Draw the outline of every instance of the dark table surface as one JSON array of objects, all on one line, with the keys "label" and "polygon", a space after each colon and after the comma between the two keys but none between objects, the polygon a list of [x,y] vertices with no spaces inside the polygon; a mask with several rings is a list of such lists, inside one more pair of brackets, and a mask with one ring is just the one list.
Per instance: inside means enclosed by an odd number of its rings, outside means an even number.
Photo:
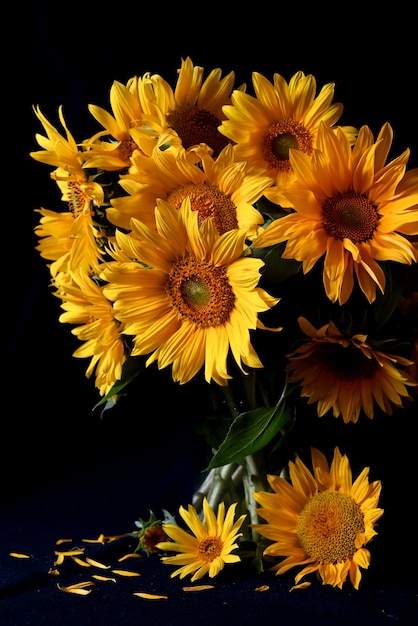
[{"label": "dark table surface", "polygon": [[[107,543],[84,543],[83,539],[97,539],[99,535],[114,536],[135,531],[134,520],[146,512],[141,503],[151,503],[152,480],[142,489],[134,472],[137,459],[126,454],[125,462],[119,462],[116,469],[104,461],[93,469],[69,472],[9,502],[0,516],[0,625],[5,626],[71,626],[151,624],[169,626],[182,625],[258,624],[267,620],[288,626],[308,624],[326,626],[396,625],[414,626],[418,623],[416,574],[410,574],[416,564],[406,556],[408,528],[413,533],[412,525],[399,530],[399,553],[394,554],[393,545],[376,542],[370,568],[363,575],[359,590],[354,590],[348,581],[341,590],[314,581],[309,589],[290,592],[295,572],[279,577],[268,571],[256,574],[241,564],[228,566],[214,579],[205,578],[193,584],[189,579],[169,578],[174,567],[162,563],[158,555],[141,554],[141,558],[118,561],[122,556],[135,550],[136,540],[129,536]],[[65,550],[71,547],[85,547],[84,555],[111,567],[106,570],[93,567],[88,570],[67,559],[57,575],[51,574],[55,560],[54,550]],[[87,596],[80,596],[61,591],[58,587],[89,580],[96,582]],[[134,596],[137,591],[166,596],[162,599],[152,600]],[[182,588],[208,583],[214,587],[197,593]],[[130,577],[111,572],[122,569],[136,572],[140,576]],[[92,578],[93,573],[111,577],[115,581],[103,581]],[[27,554],[30,558],[20,559],[9,556],[11,552]],[[56,541],[64,538],[72,540],[59,546]],[[166,483],[168,501],[173,486]],[[138,501],[132,496],[136,484]],[[258,589],[265,585],[269,587],[265,592]]]}]

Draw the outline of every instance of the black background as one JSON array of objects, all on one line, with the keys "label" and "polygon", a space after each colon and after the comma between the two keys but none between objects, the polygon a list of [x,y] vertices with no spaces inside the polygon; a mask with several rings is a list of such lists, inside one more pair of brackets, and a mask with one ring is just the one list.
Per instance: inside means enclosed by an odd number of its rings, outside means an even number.
[{"label": "black background", "polygon": [[[188,501],[201,451],[189,427],[194,411],[185,389],[169,385],[169,371],[157,377],[147,373],[143,387],[134,390],[131,397],[103,416],[92,410],[98,399],[93,382],[84,376],[87,363],[70,356],[78,344],[67,325],[58,323],[59,304],[48,289],[49,277],[45,262],[38,256],[33,228],[39,220],[35,208],[60,209],[59,195],[49,176],[50,168],[31,159],[28,152],[38,149],[34,134],[43,131],[31,108],[38,104],[50,122],[58,127],[57,108],[62,104],[69,127],[76,139],[83,139],[97,129],[87,109],[88,102],[109,109],[109,90],[114,79],[125,83],[131,76],[158,72],[174,86],[181,58],[189,57],[208,71],[219,66],[225,74],[235,70],[237,86],[245,81],[251,89],[251,71],[258,71],[271,80],[275,71],[288,79],[298,70],[315,75],[319,89],[324,83],[335,82],[335,100],[344,103],[343,124],[370,126],[375,135],[387,120],[394,128],[393,157],[410,147],[410,167],[418,167],[416,79],[417,59],[413,16],[398,2],[395,15],[381,17],[364,15],[360,6],[339,7],[335,13],[292,6],[285,9],[277,4],[226,9],[226,4],[183,4],[163,9],[158,5],[124,2],[111,5],[78,2],[65,5],[45,1],[31,3],[28,7],[10,6],[2,26],[9,43],[3,42],[2,204],[3,226],[2,299],[3,323],[3,370],[0,453],[1,505],[6,512],[33,502],[49,489],[60,508],[70,492],[73,498],[62,516],[92,515],[95,523],[104,522],[109,533],[123,532],[140,515]],[[388,517],[385,540],[375,561],[383,567],[389,561],[405,568],[415,550],[412,507],[416,493],[415,434],[416,411],[413,407],[408,416],[386,418],[378,425],[366,420],[340,434],[360,447],[359,464],[374,462],[372,478],[384,479]],[[321,425],[337,429],[332,418]]]}]

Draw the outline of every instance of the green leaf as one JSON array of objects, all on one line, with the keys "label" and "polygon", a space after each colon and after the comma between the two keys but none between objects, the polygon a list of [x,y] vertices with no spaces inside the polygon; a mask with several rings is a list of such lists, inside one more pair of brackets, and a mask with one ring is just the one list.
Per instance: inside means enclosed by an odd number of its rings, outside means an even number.
[{"label": "green leaf", "polygon": [[262,407],[241,414],[237,416],[231,425],[226,437],[215,454],[206,470],[209,470],[232,462],[242,463],[246,456],[254,454],[266,446],[273,438],[292,418],[292,411],[283,405],[279,407]]},{"label": "green leaf", "polygon": [[380,263],[386,277],[386,283],[384,295],[378,289],[376,299],[372,305],[373,317],[373,325],[374,329],[383,327],[389,320],[399,303],[401,297],[404,284],[404,268],[399,264],[387,262],[388,263]]},{"label": "green leaf", "polygon": [[111,389],[95,406],[93,410],[104,404],[106,404],[105,410],[115,405],[114,396],[120,395],[123,389],[128,385],[141,373],[145,370],[145,359],[142,357],[129,357],[123,366],[121,378]]},{"label": "green leaf", "polygon": [[270,222],[285,216],[289,214],[289,210],[285,209],[279,205],[269,200],[263,195],[255,204],[256,209],[261,213],[268,216],[270,218],[266,222],[265,226]]}]

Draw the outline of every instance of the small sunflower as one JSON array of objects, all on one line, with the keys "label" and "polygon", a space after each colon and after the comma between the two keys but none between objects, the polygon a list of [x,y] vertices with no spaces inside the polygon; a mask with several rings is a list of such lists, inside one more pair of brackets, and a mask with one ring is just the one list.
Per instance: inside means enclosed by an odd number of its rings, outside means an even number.
[{"label": "small sunflower", "polygon": [[385,275],[379,262],[390,261],[410,265],[418,260],[418,252],[409,236],[418,234],[418,184],[416,175],[405,175],[409,154],[409,149],[393,161],[386,163],[393,136],[389,123],[383,126],[375,142],[368,126],[361,127],[356,144],[351,148],[349,140],[341,129],[333,130],[322,123],[318,136],[318,150],[309,156],[298,150],[291,151],[290,159],[298,180],[285,193],[294,211],[268,225],[254,243],[254,247],[264,247],[287,241],[283,258],[293,258],[303,263],[303,270],[305,274],[324,256],[323,280],[327,296],[332,302],[345,303],[353,292],[355,275],[360,288],[370,303],[376,299],[376,286],[383,294],[385,290]]},{"label": "small sunflower", "polygon": [[[91,114],[105,128],[83,143],[85,167],[113,171],[122,170],[130,166],[132,156],[137,151],[148,155],[154,146],[159,133],[149,127],[151,120],[158,120],[158,113],[154,105],[154,94],[148,73],[141,78],[136,76],[131,78],[126,85],[114,80],[110,90],[110,104],[113,115],[101,107],[92,104],[88,107]],[[104,142],[100,138],[105,138]]]},{"label": "small sunflower", "polygon": [[348,337],[342,334],[332,321],[317,330],[305,318],[300,317],[298,321],[302,330],[309,339],[288,355],[289,363],[287,367],[290,381],[299,383],[302,387],[301,395],[308,398],[308,404],[317,403],[317,413],[320,418],[332,409],[334,417],[342,416],[344,423],[357,422],[362,410],[370,420],[374,417],[375,403],[387,414],[391,415],[394,407],[398,408],[402,406],[402,400],[410,397],[407,387],[413,387],[417,384],[405,368],[404,372],[399,367],[411,366],[413,362],[398,355],[390,354],[374,349],[368,341],[366,335],[358,334]]},{"label": "small sunflower", "polygon": [[133,157],[130,173],[121,177],[120,184],[129,195],[119,197],[111,200],[112,208],[107,210],[107,216],[115,225],[126,229],[130,229],[130,218],[134,217],[150,225],[155,224],[154,212],[157,198],[169,201],[174,207],[179,208],[184,198],[189,196],[192,209],[198,211],[200,223],[207,217],[212,218],[220,234],[235,228],[247,228],[248,238],[254,238],[260,230],[264,220],[262,214],[252,206],[262,195],[266,188],[270,186],[271,180],[261,172],[250,171],[247,163],[236,161],[232,146],[226,146],[215,160],[205,144],[190,152],[186,151],[182,145],[171,145],[162,150],[161,145],[166,145],[166,133],[163,133],[150,158],[137,153]]},{"label": "small sunflower", "polygon": [[123,364],[126,360],[125,346],[121,332],[121,324],[114,318],[112,303],[104,297],[102,288],[92,278],[80,272],[70,274],[60,273],[54,278],[55,295],[61,299],[61,307],[64,311],[59,318],[59,322],[77,325],[71,332],[83,343],[72,355],[77,358],[91,358],[86,374],[89,379],[95,373],[95,384],[102,396],[106,395],[121,377]]},{"label": "small sunflower", "polygon": [[181,580],[190,574],[192,582],[200,579],[207,574],[213,579],[227,564],[240,562],[240,556],[231,553],[238,547],[237,540],[242,534],[239,530],[247,515],[242,515],[234,522],[236,503],[230,505],[225,516],[225,502],[218,503],[217,516],[205,498],[203,502],[203,509],[204,521],[200,519],[194,507],[190,504],[187,510],[183,507],[179,508],[179,513],[194,535],[174,524],[168,523],[163,525],[164,531],[172,541],[159,542],[156,547],[161,550],[179,552],[174,556],[161,557],[163,563],[181,566],[172,573],[171,577],[179,576]]},{"label": "small sunflower", "polygon": [[381,481],[369,482],[369,468],[364,468],[354,482],[348,458],[335,447],[333,460],[330,467],[323,453],[315,448],[311,448],[313,475],[299,457],[289,463],[290,482],[278,476],[268,474],[268,480],[273,492],[254,492],[254,498],[261,508],[256,511],[268,523],[252,525],[260,534],[273,542],[264,551],[265,556],[287,557],[271,569],[279,575],[294,567],[304,567],[294,578],[297,585],[306,575],[317,572],[323,584],[341,588],[349,575],[353,588],[358,589],[362,574],[360,568],[368,569],[372,557],[366,546],[377,533],[374,527],[376,522],[383,515],[383,509],[378,508],[381,486]]},{"label": "small sunflower", "polygon": [[155,104],[159,111],[160,117],[160,124],[157,130],[173,129],[181,139],[183,146],[188,149],[201,143],[206,143],[213,151],[215,158],[230,141],[218,129],[221,122],[225,117],[222,110],[224,105],[229,103],[235,80],[235,73],[231,72],[222,78],[222,71],[218,68],[211,70],[204,81],[204,68],[193,64],[191,57],[182,60],[174,90],[169,83],[158,74],[151,75],[151,80],[154,92]]},{"label": "small sunflower", "polygon": [[156,216],[157,232],[132,217],[132,233],[116,232],[115,262],[107,264],[102,277],[109,283],[104,289],[105,296],[114,301],[114,315],[124,324],[124,334],[133,335],[133,356],[150,354],[146,362],[147,366],[156,360],[160,369],[172,364],[173,379],[182,383],[189,381],[204,365],[206,382],[212,379],[225,386],[230,376],[227,371],[227,360],[230,349],[237,364],[244,373],[243,364],[253,368],[263,367],[250,341],[250,330],[264,327],[257,314],[268,310],[279,301],[257,286],[263,261],[244,255],[245,229],[233,229],[220,236],[211,218],[198,225],[198,212],[191,209],[190,201],[187,197],[179,209],[161,200],[157,201]]},{"label": "small sunflower", "polygon": [[[265,194],[268,199],[283,206],[288,206],[282,192],[296,179],[289,156],[290,149],[296,149],[310,157],[317,146],[317,136],[321,121],[332,127],[342,115],[344,105],[333,102],[335,84],[331,83],[324,85],[320,92],[316,94],[317,85],[314,77],[299,71],[288,82],[280,75],[275,72],[273,84],[260,73],[254,72],[252,77],[255,96],[236,89],[232,94],[231,103],[222,108],[227,119],[223,120],[219,130],[235,144],[238,160],[245,160],[260,169],[264,169],[275,184]],[[351,142],[355,138],[356,128],[344,126],[343,130]]]}]

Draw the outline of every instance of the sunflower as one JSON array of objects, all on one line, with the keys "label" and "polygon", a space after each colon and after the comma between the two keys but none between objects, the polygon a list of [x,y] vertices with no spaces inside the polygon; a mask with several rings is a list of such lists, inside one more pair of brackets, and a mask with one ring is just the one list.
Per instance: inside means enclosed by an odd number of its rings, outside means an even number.
[{"label": "sunflower", "polygon": [[308,398],[308,404],[317,403],[317,413],[320,418],[332,409],[334,417],[342,416],[345,423],[358,421],[362,410],[370,420],[374,417],[375,403],[387,414],[391,415],[393,406],[397,408],[402,407],[402,399],[410,398],[407,388],[417,386],[412,376],[398,368],[413,365],[411,361],[400,356],[375,350],[367,340],[367,335],[357,334],[350,337],[344,336],[332,322],[317,330],[305,318],[301,317],[297,320],[302,330],[309,339],[300,345],[295,351],[288,355],[289,363],[287,367],[290,381],[300,383],[302,388],[301,395]]},{"label": "sunflower", "polygon": [[370,303],[376,299],[376,286],[383,294],[385,289],[385,275],[379,262],[390,261],[409,265],[418,260],[418,251],[408,236],[418,234],[418,183],[416,174],[404,176],[410,150],[386,164],[393,137],[392,129],[388,123],[383,126],[375,143],[370,129],[363,125],[352,150],[348,137],[339,129],[333,130],[323,123],[317,136],[319,149],[309,156],[298,150],[291,151],[290,159],[298,180],[285,193],[294,212],[270,223],[254,243],[254,247],[264,247],[287,241],[283,258],[293,258],[303,263],[303,270],[306,274],[320,258],[324,257],[323,279],[327,297],[333,302],[345,303],[353,292],[355,274],[360,288]]},{"label": "sunflower", "polygon": [[[227,119],[222,121],[219,131],[236,144],[237,160],[246,160],[260,169],[264,169],[274,184],[265,194],[268,200],[288,207],[282,193],[296,179],[289,157],[289,149],[297,149],[310,158],[317,145],[317,136],[321,121],[332,127],[342,115],[344,105],[332,102],[334,95],[334,84],[330,83],[323,86],[320,92],[316,95],[317,85],[314,77],[299,71],[287,83],[281,75],[275,73],[273,83],[259,73],[253,72],[252,77],[255,96],[235,89],[232,94],[231,103],[223,106],[223,112]],[[343,130],[351,142],[355,139],[356,129],[344,125]]]},{"label": "sunflower", "polygon": [[116,245],[113,253],[115,260],[107,265],[102,277],[109,283],[104,289],[105,296],[114,301],[114,314],[124,325],[124,333],[133,336],[132,356],[150,354],[146,362],[147,366],[156,360],[160,369],[172,364],[173,379],[182,383],[189,381],[205,365],[205,378],[209,383],[212,378],[220,385],[228,384],[227,359],[230,350],[240,369],[244,372],[243,364],[253,368],[263,367],[250,341],[250,329],[265,328],[257,315],[272,308],[279,301],[257,286],[263,261],[243,255],[246,229],[233,229],[220,236],[212,219],[208,218],[198,226],[198,212],[191,209],[188,197],[179,209],[162,200],[157,201],[156,216],[157,232],[132,217],[132,233],[116,232]]},{"label": "sunflower", "polygon": [[114,317],[112,303],[103,296],[103,288],[87,275],[80,272],[70,274],[60,273],[54,278],[55,295],[61,299],[61,306],[64,311],[59,318],[59,322],[77,325],[71,332],[83,343],[72,355],[77,358],[91,358],[90,363],[85,375],[89,378],[95,373],[95,384],[102,396],[106,395],[121,377],[123,364],[126,360],[125,346],[121,332],[121,324]]},{"label": "sunflower", "polygon": [[254,238],[261,228],[264,221],[262,214],[252,206],[262,195],[265,189],[270,186],[272,180],[261,172],[249,171],[248,163],[236,161],[232,146],[226,146],[215,160],[205,144],[189,152],[181,145],[170,145],[162,151],[161,146],[167,144],[166,133],[163,133],[150,158],[137,153],[133,157],[130,173],[121,177],[120,184],[129,195],[111,200],[112,208],[107,210],[108,219],[118,227],[130,229],[130,218],[134,217],[150,225],[155,224],[154,213],[157,197],[168,201],[179,209],[184,198],[189,196],[192,209],[198,211],[200,222],[207,217],[212,218],[220,234],[235,228],[247,228],[248,238]]},{"label": "sunflower", "polygon": [[377,507],[381,490],[381,481],[368,482],[369,468],[364,468],[354,482],[348,458],[335,447],[333,460],[330,467],[323,453],[315,448],[311,448],[313,475],[299,457],[289,463],[290,482],[278,476],[268,474],[268,480],[273,492],[254,492],[254,498],[261,508],[256,511],[268,523],[252,525],[260,534],[273,542],[264,551],[264,556],[287,557],[271,569],[279,575],[294,567],[304,566],[295,578],[296,584],[309,573],[317,572],[323,583],[341,588],[348,576],[355,589],[358,589],[362,574],[360,568],[367,569],[371,560],[370,551],[365,547],[377,533],[374,528],[376,521],[383,515],[383,509]]},{"label": "sunflower", "polygon": [[240,556],[230,553],[239,546],[236,541],[243,534],[238,532],[246,516],[242,515],[234,522],[235,509],[238,503],[233,503],[228,509],[225,516],[225,505],[223,501],[219,503],[216,515],[205,497],[203,501],[203,509],[204,521],[200,519],[194,507],[190,504],[187,510],[181,506],[179,512],[182,518],[194,535],[184,530],[175,524],[167,523],[163,525],[164,531],[172,541],[164,541],[157,544],[157,548],[164,551],[174,551],[180,553],[175,556],[160,557],[163,563],[181,566],[172,573],[171,577],[179,576],[181,580],[188,575],[192,575],[191,580],[193,582],[200,579],[208,573],[210,577],[214,577],[224,568],[225,564],[240,562]]},{"label": "sunflower", "polygon": [[76,269],[81,268],[85,270],[97,269],[102,256],[97,241],[101,236],[94,222],[94,214],[104,201],[103,189],[92,177],[88,177],[83,167],[83,157],[66,125],[61,106],[59,112],[59,118],[67,137],[62,136],[49,122],[38,108],[34,109],[48,136],[36,135],[37,141],[43,150],[29,153],[35,160],[57,167],[50,175],[56,182],[62,194],[62,201],[67,203],[69,211],[59,214],[41,208],[42,219],[34,231],[41,239],[37,248],[43,257],[57,262],[57,269]]},{"label": "sunflower", "polygon": [[231,141],[217,130],[221,122],[226,117],[223,113],[223,106],[229,102],[234,87],[235,73],[231,72],[222,78],[222,72],[220,68],[212,69],[204,81],[204,68],[193,64],[191,57],[182,60],[174,90],[169,83],[158,74],[151,75],[150,79],[153,87],[155,103],[160,115],[160,124],[157,130],[173,129],[181,139],[184,147],[188,149],[201,143],[206,143],[213,151],[214,157]]},{"label": "sunflower", "polygon": [[[137,151],[149,155],[160,133],[150,127],[158,124],[159,116],[154,104],[154,94],[149,74],[145,74],[142,78],[136,76],[131,78],[126,85],[114,80],[110,90],[110,104],[113,115],[101,107],[92,104],[88,107],[91,114],[105,128],[81,144],[84,150],[85,167],[101,169],[107,171],[117,171],[129,167],[131,163],[131,156]],[[106,141],[100,141],[103,136]]]}]

